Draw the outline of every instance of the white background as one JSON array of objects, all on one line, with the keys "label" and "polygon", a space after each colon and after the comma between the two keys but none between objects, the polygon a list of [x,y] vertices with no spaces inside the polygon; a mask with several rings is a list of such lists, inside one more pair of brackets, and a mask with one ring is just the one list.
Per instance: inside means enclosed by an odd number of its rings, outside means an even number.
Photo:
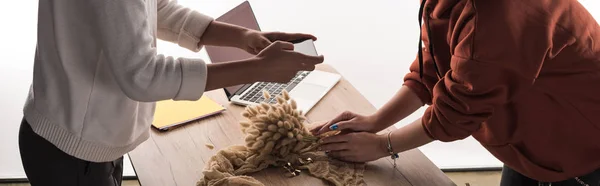
[{"label": "white background", "polygon": [[[262,30],[312,33],[319,38],[316,43],[317,51],[326,57],[325,63],[331,64],[343,75],[371,102],[379,109],[401,87],[403,77],[408,71],[408,67],[415,57],[417,49],[418,31],[417,13],[419,4],[417,0],[406,1],[392,0],[280,0],[250,0]],[[21,167],[17,141],[19,124],[22,117],[22,108],[32,76],[33,56],[36,38],[37,10],[37,1],[29,0],[19,0],[4,4],[0,14],[0,88],[0,178],[24,178],[24,173]],[[472,137],[465,140],[449,143],[435,142],[420,148],[439,168],[463,168],[498,167],[502,164],[487,152]],[[180,3],[211,16],[216,17],[242,2],[242,0],[179,0]],[[169,43],[159,42],[159,52],[178,57],[197,57],[207,59],[205,52],[193,53]],[[596,18],[600,20],[600,2],[596,0],[580,0]],[[401,126],[413,121],[423,113],[423,108],[396,125]],[[130,165],[126,164],[126,175],[133,175]]]}]

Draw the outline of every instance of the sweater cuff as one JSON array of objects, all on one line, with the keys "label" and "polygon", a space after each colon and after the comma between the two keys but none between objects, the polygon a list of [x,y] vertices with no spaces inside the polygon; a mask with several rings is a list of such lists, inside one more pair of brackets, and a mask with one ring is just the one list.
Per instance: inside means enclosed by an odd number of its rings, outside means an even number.
[{"label": "sweater cuff", "polygon": [[182,76],[181,85],[177,94],[173,100],[198,100],[202,95],[205,89],[207,80],[207,68],[205,62],[201,60],[195,60],[179,58],[181,59]]},{"label": "sweater cuff", "polygon": [[431,107],[428,107],[425,112],[421,120],[423,128],[424,129],[426,134],[432,139],[436,140],[440,140],[435,136],[434,135],[432,130],[435,128],[431,127],[431,123],[430,121],[432,109]]},{"label": "sweater cuff", "polygon": [[179,35],[178,42],[179,46],[180,46],[195,52],[199,52],[202,47],[200,44],[200,39],[208,27],[214,19],[213,18],[195,11],[191,11],[184,22],[181,32]]},{"label": "sweater cuff", "polygon": [[421,83],[417,81],[413,80],[406,80],[403,85],[409,87],[420,99],[424,104],[431,105],[431,99],[432,101],[431,95],[428,89]]}]

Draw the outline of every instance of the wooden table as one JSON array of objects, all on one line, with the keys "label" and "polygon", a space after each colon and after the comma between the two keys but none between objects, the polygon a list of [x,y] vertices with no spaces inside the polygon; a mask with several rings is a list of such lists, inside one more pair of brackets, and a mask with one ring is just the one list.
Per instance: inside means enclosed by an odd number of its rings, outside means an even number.
[{"label": "wooden table", "polygon": [[[244,119],[240,114],[244,107],[230,104],[222,90],[218,90],[204,93],[227,107],[227,111],[219,115],[208,118],[165,132],[159,132],[153,129],[149,139],[140,145],[136,149],[129,153],[130,158],[138,178],[142,186],[152,186],[156,185],[167,186],[195,186],[196,182],[202,177],[202,171],[206,162],[222,148],[238,144],[243,144],[244,140],[238,122]],[[448,177],[417,149],[400,153],[395,172],[390,157],[367,163],[364,178],[368,185],[397,185],[434,186],[456,185]],[[370,114],[376,111],[375,107],[366,100],[348,81],[343,78],[307,115],[309,121],[328,121],[340,113],[347,110],[362,114]],[[282,170],[271,168],[251,175],[266,185],[275,185],[279,186],[286,185],[327,185],[323,181],[305,174],[292,178],[288,178],[280,174]],[[334,69],[327,65],[321,65],[316,68],[325,71],[337,73]],[[211,150],[204,144],[212,144],[216,147]]]}]

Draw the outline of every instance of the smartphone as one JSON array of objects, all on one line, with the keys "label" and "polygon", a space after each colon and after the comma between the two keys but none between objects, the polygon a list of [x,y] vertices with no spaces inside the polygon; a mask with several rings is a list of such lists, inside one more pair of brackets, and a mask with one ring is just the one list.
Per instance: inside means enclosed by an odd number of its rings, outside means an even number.
[{"label": "smartphone", "polygon": [[312,39],[304,39],[300,40],[291,41],[292,44],[293,42],[294,47],[294,51],[307,55],[312,56],[318,56],[318,54],[315,47],[314,42]]}]

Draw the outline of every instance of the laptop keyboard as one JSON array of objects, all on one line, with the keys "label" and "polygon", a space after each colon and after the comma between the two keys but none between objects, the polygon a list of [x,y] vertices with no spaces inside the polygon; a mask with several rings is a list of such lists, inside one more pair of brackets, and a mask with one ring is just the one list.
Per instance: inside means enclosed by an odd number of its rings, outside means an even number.
[{"label": "laptop keyboard", "polygon": [[[281,94],[285,89],[288,93],[310,73],[306,71],[299,71],[296,75],[290,82],[286,83],[259,82],[253,87],[243,95],[241,96],[241,100],[255,103],[259,103],[263,102],[273,104],[277,102],[275,97]],[[265,100],[263,96],[263,90],[266,90],[271,96],[270,100]]]}]

